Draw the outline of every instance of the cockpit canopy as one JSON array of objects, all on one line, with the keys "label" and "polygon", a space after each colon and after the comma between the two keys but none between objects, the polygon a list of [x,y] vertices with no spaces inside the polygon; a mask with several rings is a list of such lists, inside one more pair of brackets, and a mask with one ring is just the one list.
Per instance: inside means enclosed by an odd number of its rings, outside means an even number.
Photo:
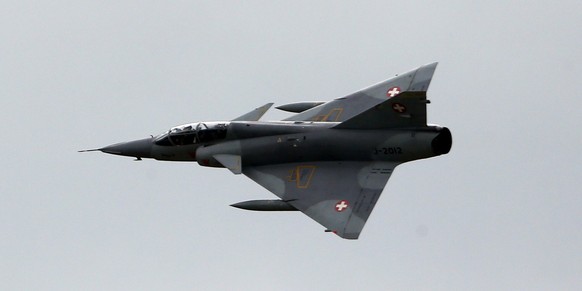
[{"label": "cockpit canopy", "polygon": [[217,140],[224,139],[226,136],[228,123],[224,122],[207,122],[194,123],[178,126],[172,128],[167,132],[162,134],[155,138],[155,144],[162,146],[176,146],[211,143]]}]

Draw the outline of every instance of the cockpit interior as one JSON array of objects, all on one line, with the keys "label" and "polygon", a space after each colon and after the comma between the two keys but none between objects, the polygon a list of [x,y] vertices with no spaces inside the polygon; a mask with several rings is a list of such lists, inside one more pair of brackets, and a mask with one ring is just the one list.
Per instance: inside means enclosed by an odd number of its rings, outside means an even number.
[{"label": "cockpit interior", "polygon": [[160,146],[178,146],[200,144],[206,144],[226,138],[228,123],[220,122],[203,122],[195,123],[178,126],[172,128],[168,131],[156,137],[154,143]]}]

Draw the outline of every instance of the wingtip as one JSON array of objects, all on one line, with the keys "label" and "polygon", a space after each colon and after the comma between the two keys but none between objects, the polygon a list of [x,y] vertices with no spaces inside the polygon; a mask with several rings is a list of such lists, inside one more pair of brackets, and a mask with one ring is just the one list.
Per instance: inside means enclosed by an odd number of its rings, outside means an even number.
[{"label": "wingtip", "polygon": [[421,65],[421,69],[423,67],[433,67],[437,68],[436,67],[439,63],[440,62],[437,61],[433,62],[426,64],[422,66]]},{"label": "wingtip", "polygon": [[264,105],[257,108],[256,108],[250,112],[249,112],[234,119],[231,120],[234,121],[258,121],[270,108],[274,103],[268,103]]}]

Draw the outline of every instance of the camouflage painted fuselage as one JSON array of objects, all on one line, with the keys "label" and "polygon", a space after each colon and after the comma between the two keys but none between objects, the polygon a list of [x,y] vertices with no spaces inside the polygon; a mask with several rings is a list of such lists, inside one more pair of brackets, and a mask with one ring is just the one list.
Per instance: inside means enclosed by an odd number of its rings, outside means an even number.
[{"label": "camouflage painted fuselage", "polygon": [[[430,126],[418,128],[382,130],[377,129],[371,130],[337,129],[332,128],[338,123],[319,122],[269,123],[257,122],[232,122],[229,126],[227,138],[219,143],[195,148],[186,149],[180,158],[187,161],[197,160],[200,165],[216,167],[225,167],[212,156],[219,154],[238,155],[244,157],[241,161],[243,167],[294,162],[339,161],[386,161],[403,163],[409,161],[426,158],[448,153],[452,142],[450,131],[445,128],[437,126]],[[161,156],[154,158],[162,160],[167,159]]]}]

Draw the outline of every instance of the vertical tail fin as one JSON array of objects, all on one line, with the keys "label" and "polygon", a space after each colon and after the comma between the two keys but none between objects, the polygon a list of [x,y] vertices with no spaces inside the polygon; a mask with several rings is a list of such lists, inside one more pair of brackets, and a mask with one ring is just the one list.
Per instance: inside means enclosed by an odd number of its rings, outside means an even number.
[{"label": "vertical tail fin", "polygon": [[358,91],[349,95],[331,101],[285,119],[289,121],[320,121],[341,122],[351,118],[397,95],[401,92],[409,91],[420,92],[426,92],[429,86],[435,70],[438,63],[434,62],[420,67]]}]

